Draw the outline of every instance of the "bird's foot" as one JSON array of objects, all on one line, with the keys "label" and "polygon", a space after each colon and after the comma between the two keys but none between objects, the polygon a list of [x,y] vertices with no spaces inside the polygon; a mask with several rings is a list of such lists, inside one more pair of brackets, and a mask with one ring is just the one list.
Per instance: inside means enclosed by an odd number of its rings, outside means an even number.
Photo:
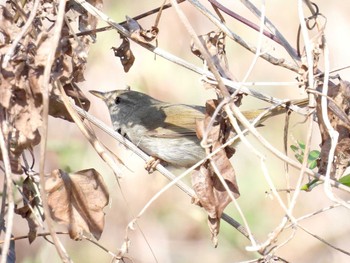
[{"label": "bird's foot", "polygon": [[147,161],[145,165],[145,169],[147,170],[149,174],[153,173],[156,169],[156,166],[161,162],[159,158],[151,156],[151,158]]}]

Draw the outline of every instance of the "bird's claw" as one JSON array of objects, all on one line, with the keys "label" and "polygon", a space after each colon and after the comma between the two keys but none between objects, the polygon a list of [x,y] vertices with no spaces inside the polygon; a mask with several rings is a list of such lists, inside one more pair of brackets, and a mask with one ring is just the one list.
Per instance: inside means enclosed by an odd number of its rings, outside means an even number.
[{"label": "bird's claw", "polygon": [[145,169],[147,170],[149,174],[153,173],[156,169],[156,166],[160,163],[160,159],[152,156],[146,163],[145,165]]}]

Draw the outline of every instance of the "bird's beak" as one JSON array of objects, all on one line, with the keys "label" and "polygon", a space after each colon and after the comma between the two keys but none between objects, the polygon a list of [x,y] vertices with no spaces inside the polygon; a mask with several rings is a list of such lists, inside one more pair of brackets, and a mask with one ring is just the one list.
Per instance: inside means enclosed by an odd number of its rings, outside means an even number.
[{"label": "bird's beak", "polygon": [[103,100],[107,99],[106,98],[106,96],[104,92],[93,90],[89,90],[90,93],[99,98]]}]

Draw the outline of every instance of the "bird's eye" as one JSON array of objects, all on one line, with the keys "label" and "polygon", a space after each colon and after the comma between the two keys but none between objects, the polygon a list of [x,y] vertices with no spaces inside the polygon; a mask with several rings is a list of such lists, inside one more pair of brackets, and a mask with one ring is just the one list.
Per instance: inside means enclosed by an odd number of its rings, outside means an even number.
[{"label": "bird's eye", "polygon": [[116,103],[114,104],[119,104],[121,100],[119,96],[117,96],[114,101]]}]

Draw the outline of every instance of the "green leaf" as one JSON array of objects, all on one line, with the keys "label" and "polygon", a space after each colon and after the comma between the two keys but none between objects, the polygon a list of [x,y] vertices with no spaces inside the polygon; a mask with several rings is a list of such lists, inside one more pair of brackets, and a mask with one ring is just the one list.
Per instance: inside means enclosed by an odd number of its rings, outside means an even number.
[{"label": "green leaf", "polygon": [[309,161],[313,161],[318,159],[320,155],[320,152],[318,150],[314,150],[310,152],[308,158]]},{"label": "green leaf", "polygon": [[302,142],[298,141],[299,147],[303,150],[305,150],[305,144]]},{"label": "green leaf", "polygon": [[299,151],[299,147],[298,147],[294,145],[290,145],[291,150],[295,152]]},{"label": "green leaf", "polygon": [[[291,150],[295,153],[295,158],[301,163],[303,162],[305,149],[305,143],[298,141],[298,145],[290,145]],[[317,160],[318,160],[320,155],[320,151],[316,150],[313,150],[309,153],[307,162],[310,169],[313,169],[317,167]]]},{"label": "green leaf", "polygon": [[309,169],[311,169],[311,170],[317,167],[317,160],[312,160],[314,161],[309,162]]},{"label": "green leaf", "polygon": [[350,187],[350,174],[346,175],[340,178],[338,182],[340,182],[342,184]]},{"label": "green leaf", "polygon": [[303,155],[301,154],[295,154],[296,159],[301,163],[302,163],[303,159]]}]

